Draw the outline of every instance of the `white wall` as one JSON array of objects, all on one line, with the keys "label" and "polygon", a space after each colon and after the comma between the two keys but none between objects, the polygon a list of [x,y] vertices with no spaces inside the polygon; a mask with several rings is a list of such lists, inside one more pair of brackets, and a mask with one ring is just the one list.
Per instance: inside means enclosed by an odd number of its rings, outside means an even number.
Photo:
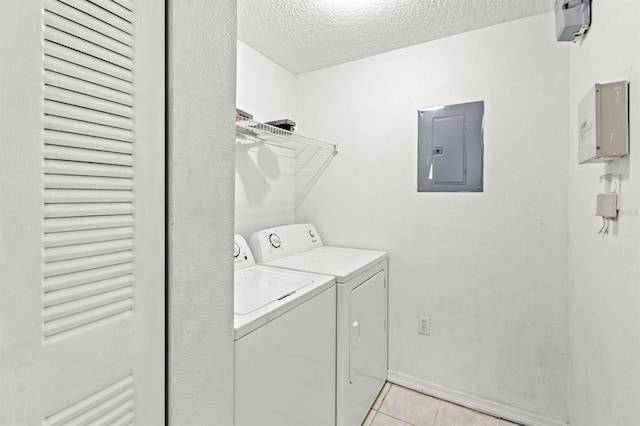
[{"label": "white wall", "polygon": [[[568,46],[555,41],[553,15],[545,14],[392,52],[298,76],[296,115],[301,133],[340,144],[340,151],[296,213],[297,222],[316,222],[327,244],[389,250],[390,259],[390,335],[389,366],[396,377],[417,388],[441,390],[480,403],[488,401],[510,416],[542,424],[550,418],[567,421],[567,218]],[[485,100],[485,193],[416,193],[417,109],[478,100]],[[432,317],[431,337],[417,334],[418,315]]]},{"label": "white wall", "polygon": [[[295,215],[295,187],[294,162],[289,151],[268,145],[253,146],[244,144],[237,144],[236,152],[235,232],[247,238],[254,232],[268,227],[293,223]],[[255,120],[263,122],[286,118],[295,120],[295,76],[248,46],[238,41],[237,52],[237,107],[254,115]]]},{"label": "white wall", "polygon": [[286,118],[295,119],[295,75],[264,56],[241,41],[237,41],[237,86],[236,90],[237,98],[236,103],[237,107],[254,115],[255,119],[263,122]]},{"label": "white wall", "polygon": [[[593,25],[583,43],[572,45],[570,53],[571,92],[570,96],[569,223],[570,392],[570,420],[572,425],[634,425],[640,423],[640,313],[640,157],[640,25],[640,3],[636,0],[593,1]],[[630,80],[631,155],[606,165],[577,165],[578,129],[577,105],[594,83],[605,83],[620,80]],[[613,234],[604,239],[596,234],[602,221],[594,216],[596,194],[605,190],[599,178],[605,173],[620,174],[622,178],[620,191],[621,215]]]},{"label": "white wall", "polygon": [[[168,307],[169,325],[168,329],[169,425],[233,425],[234,350],[233,341],[233,267],[231,252],[233,238],[234,156],[235,63],[236,51],[236,1],[232,0],[211,2],[206,0],[176,1],[170,0],[168,8],[170,22],[169,41],[169,180],[168,184],[169,198],[168,256],[169,268]],[[162,259],[158,259],[158,267],[162,268]]]}]

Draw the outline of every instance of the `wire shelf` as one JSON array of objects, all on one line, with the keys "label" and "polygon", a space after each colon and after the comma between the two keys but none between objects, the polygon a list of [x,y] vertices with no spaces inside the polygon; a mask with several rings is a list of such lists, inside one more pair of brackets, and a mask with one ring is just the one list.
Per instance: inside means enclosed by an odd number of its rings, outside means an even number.
[{"label": "wire shelf", "polygon": [[264,143],[298,151],[315,150],[329,150],[333,153],[337,153],[337,145],[310,138],[302,135],[250,119],[241,119],[236,121],[236,141],[239,143]]},{"label": "wire shelf", "polygon": [[268,145],[290,150],[295,159],[296,203],[302,201],[311,187],[316,181],[338,151],[337,145],[311,138],[257,121],[240,117],[236,122],[236,143],[250,147]]}]

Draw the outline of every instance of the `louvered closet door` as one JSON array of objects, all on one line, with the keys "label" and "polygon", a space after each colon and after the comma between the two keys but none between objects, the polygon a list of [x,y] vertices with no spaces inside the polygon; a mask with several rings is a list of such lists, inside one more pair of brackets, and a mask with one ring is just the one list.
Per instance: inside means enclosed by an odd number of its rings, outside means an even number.
[{"label": "louvered closet door", "polygon": [[38,425],[133,424],[149,426],[164,424],[164,0],[12,0],[3,3],[0,19],[0,282],[0,425]]}]

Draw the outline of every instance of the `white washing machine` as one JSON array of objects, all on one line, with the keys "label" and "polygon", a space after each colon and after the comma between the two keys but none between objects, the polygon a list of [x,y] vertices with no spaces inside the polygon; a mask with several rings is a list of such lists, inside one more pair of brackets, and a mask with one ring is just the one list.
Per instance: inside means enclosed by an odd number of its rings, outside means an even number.
[{"label": "white washing machine", "polygon": [[250,237],[250,245],[259,263],[274,267],[332,275],[336,277],[337,287],[337,355],[336,424],[340,426],[357,426],[361,424],[387,378],[387,341],[388,261],[386,252],[324,246],[316,228],[310,224],[297,224],[259,231]]},{"label": "white washing machine", "polygon": [[336,290],[334,277],[318,274],[304,273],[257,265],[244,239],[236,234],[234,248],[235,271],[234,276],[235,391],[235,425],[240,426],[266,426],[301,425],[318,426],[335,424],[336,314]]}]

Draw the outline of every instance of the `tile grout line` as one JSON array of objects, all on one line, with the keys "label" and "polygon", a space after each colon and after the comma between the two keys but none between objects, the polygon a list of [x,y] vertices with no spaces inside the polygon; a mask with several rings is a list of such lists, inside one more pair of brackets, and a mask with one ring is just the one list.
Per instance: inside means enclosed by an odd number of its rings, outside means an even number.
[{"label": "tile grout line", "polygon": [[435,426],[437,421],[439,412],[440,410],[440,406],[442,401],[440,400],[439,399],[437,406],[436,412],[433,423],[433,426]]},{"label": "tile grout line", "polygon": [[[402,419],[386,413],[378,411],[376,411],[376,416],[378,412],[379,413],[383,414],[383,415],[394,419],[411,426],[418,426],[414,424]],[[375,415],[374,418],[375,420]]]},{"label": "tile grout line", "polygon": [[[442,410],[443,408],[443,404],[449,404],[463,410],[473,412],[484,417],[487,417],[494,421],[494,426],[501,426],[501,421],[505,421],[505,420],[455,403],[448,402],[414,390],[402,386],[387,382],[389,386],[387,390],[379,401],[378,408],[371,407],[370,410],[375,412],[372,417],[370,425],[373,423],[379,413],[407,425],[416,426],[416,424],[399,417],[393,414],[390,414],[382,410],[384,402],[389,395],[394,389],[405,389],[431,398],[437,400],[437,405],[433,422],[431,426],[436,426]],[[520,425],[514,424],[517,426],[522,426]]]},{"label": "tile grout line", "polygon": [[[379,409],[381,409],[384,402],[394,386],[399,386],[389,382],[386,382],[390,385],[387,390],[380,402],[378,409],[379,410],[373,410],[377,412],[372,420],[372,423],[378,413],[381,413],[386,416],[402,422],[403,423],[408,424],[406,425],[416,426],[416,425],[405,420],[384,412]],[[384,386],[383,389],[384,391]]]},{"label": "tile grout line", "polygon": [[386,387],[386,383],[389,383],[390,386],[388,387],[387,391],[384,395],[380,401],[380,402],[377,412],[382,406],[382,405],[384,402],[390,391],[394,385],[392,383],[388,382],[387,381],[383,387],[382,391],[384,391],[384,387]]},{"label": "tile grout line", "polygon": [[[372,425],[378,413],[378,411],[373,409],[371,410],[375,412],[374,413],[372,417],[370,422],[369,422],[367,426],[368,426]],[[366,422],[366,417],[365,420]]]}]

